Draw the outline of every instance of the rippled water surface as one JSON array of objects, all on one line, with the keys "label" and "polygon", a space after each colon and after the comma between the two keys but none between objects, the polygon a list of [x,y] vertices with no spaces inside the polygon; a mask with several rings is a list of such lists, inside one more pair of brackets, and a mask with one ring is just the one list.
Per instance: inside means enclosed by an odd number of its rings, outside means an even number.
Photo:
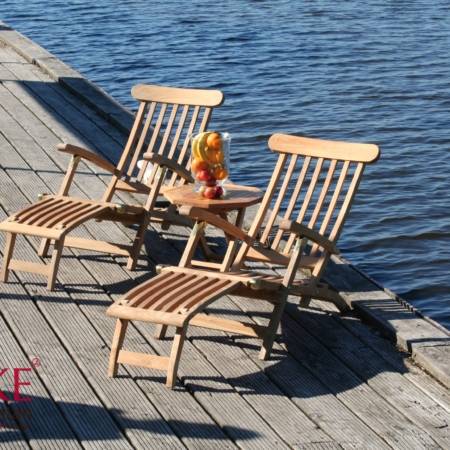
[{"label": "rippled water surface", "polygon": [[60,1],[28,0],[1,0],[0,18],[42,45],[105,89],[123,103],[134,108],[129,92],[132,85],[141,82],[222,89],[226,96],[225,105],[216,114],[212,126],[232,133],[233,177],[235,181],[265,186],[273,159],[265,144],[270,133],[279,131],[333,139],[365,141],[380,144],[383,158],[368,170],[340,243],[343,254],[376,279],[408,300],[423,312],[450,327],[450,178],[450,4],[446,1],[325,1],[303,2],[291,0],[261,1],[230,0],[223,2],[199,1],[95,0]]}]

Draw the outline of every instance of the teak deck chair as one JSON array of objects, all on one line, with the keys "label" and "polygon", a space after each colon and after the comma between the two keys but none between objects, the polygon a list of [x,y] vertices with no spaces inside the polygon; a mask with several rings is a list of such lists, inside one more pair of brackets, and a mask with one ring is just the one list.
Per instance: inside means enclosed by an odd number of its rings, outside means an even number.
[{"label": "teak deck chair", "polygon": [[[365,165],[379,159],[379,149],[376,145],[328,141],[280,134],[274,134],[269,141],[270,149],[279,154],[272,177],[248,234],[219,217],[201,208],[183,207],[179,210],[200,222],[205,222],[222,229],[229,235],[242,242],[230,270],[226,272],[196,269],[192,267],[159,267],[160,274],[130,291],[108,309],[107,314],[118,318],[113,339],[109,367],[109,376],[115,376],[118,363],[128,363],[167,371],[167,386],[171,387],[175,384],[177,368],[188,324],[262,338],[261,358],[265,359],[269,356],[288,295],[300,296],[302,305],[308,305],[311,297],[334,302],[342,310],[348,306],[336,292],[320,281],[330,255],[338,253],[336,244],[359,184]],[[211,303],[223,295],[231,293],[269,302],[275,305],[267,327],[224,319],[200,313]],[[167,326],[177,327],[170,357],[136,353],[122,350],[125,333],[129,320],[149,321],[158,325],[156,337],[163,337]],[[256,272],[245,269],[246,263],[252,261],[281,265],[285,274],[273,271]],[[301,276],[299,269],[308,269],[309,277]]]},{"label": "teak deck chair", "polygon": [[[134,270],[150,219],[162,221],[165,227],[177,220],[174,208],[157,208],[158,195],[166,188],[193,181],[189,169],[189,135],[206,130],[213,108],[223,104],[223,95],[220,91],[176,88],[147,85],[135,85],[132,90],[133,97],[140,102],[130,134],[117,166],[88,150],[69,144],[60,144],[57,149],[73,156],[58,193],[54,195],[41,195],[40,201],[11,216],[0,224],[0,230],[5,231],[7,235],[0,280],[7,282],[9,270],[28,271],[48,276],[48,289],[53,289],[63,246],[72,247],[128,256],[127,269]],[[69,232],[90,219],[109,220],[139,225],[132,245],[126,245],[68,236]],[[69,197],[69,190],[80,160],[88,161],[113,175],[100,201]],[[50,264],[39,264],[11,258],[17,234],[31,235],[43,238],[39,251],[39,256],[46,256],[50,244],[55,243]],[[113,203],[112,198],[120,191],[145,195],[143,202],[135,205]]]}]

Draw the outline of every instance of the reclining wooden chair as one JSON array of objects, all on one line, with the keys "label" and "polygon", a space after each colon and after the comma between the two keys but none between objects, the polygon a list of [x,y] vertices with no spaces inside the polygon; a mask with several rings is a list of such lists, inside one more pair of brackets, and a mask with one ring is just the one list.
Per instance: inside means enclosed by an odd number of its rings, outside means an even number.
[{"label": "reclining wooden chair", "polygon": [[[167,370],[167,386],[171,387],[175,384],[177,368],[187,327],[191,325],[227,331],[262,338],[261,358],[265,359],[269,356],[288,295],[300,296],[302,304],[307,305],[312,297],[334,302],[341,309],[348,307],[337,293],[320,281],[330,255],[338,253],[336,243],[358,187],[365,165],[378,159],[379,151],[376,145],[327,141],[279,134],[274,134],[269,141],[269,149],[280,154],[261,205],[247,234],[220,217],[200,208],[183,207],[179,210],[200,222],[205,222],[222,229],[231,237],[243,241],[228,272],[196,269],[192,267],[159,267],[160,274],[130,291],[108,309],[107,314],[118,318],[110,356],[109,375],[115,376],[119,362]],[[275,306],[267,327],[224,319],[201,313],[211,302],[228,293],[269,301]],[[163,337],[167,326],[177,327],[170,357],[136,353],[122,350],[128,320],[148,321],[158,324],[157,337]],[[255,261],[284,267],[284,276],[273,270],[262,273],[246,270],[245,263]],[[310,276],[301,275],[299,269],[306,269]]]},{"label": "reclining wooden chair", "polygon": [[[63,246],[72,247],[128,256],[127,269],[134,270],[149,221],[163,221],[166,226],[177,219],[174,208],[157,208],[158,195],[166,188],[193,181],[189,169],[189,134],[206,130],[213,108],[223,103],[223,95],[220,91],[163,87],[148,85],[133,86],[132,94],[140,103],[130,134],[117,166],[88,150],[69,144],[59,144],[58,150],[73,155],[70,164],[58,193],[54,195],[42,195],[40,201],[11,216],[0,224],[0,230],[7,232],[6,242],[0,279],[6,283],[10,269],[37,273],[48,276],[48,289],[53,289]],[[126,245],[67,236],[69,232],[90,219],[119,221],[128,224],[138,224],[138,229],[132,244]],[[80,160],[88,161],[113,175],[100,201],[69,197],[69,190]],[[38,264],[27,261],[11,259],[17,234],[31,235],[43,238],[39,251],[39,256],[46,256],[50,244],[55,243],[50,264]],[[145,195],[142,203],[136,205],[112,203],[112,197],[120,191]]]}]

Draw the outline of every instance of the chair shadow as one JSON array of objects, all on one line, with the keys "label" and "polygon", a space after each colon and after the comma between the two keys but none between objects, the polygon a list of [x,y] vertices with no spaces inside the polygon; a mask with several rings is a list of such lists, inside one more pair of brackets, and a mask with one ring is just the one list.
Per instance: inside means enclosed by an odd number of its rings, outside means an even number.
[{"label": "chair shadow", "polygon": [[[306,398],[328,395],[337,395],[367,383],[379,374],[390,372],[400,375],[409,372],[404,362],[408,355],[399,352],[392,346],[392,357],[394,362],[390,363],[379,356],[367,362],[367,357],[363,358],[364,363],[357,362],[357,358],[344,348],[345,344],[320,341],[313,333],[313,327],[321,330],[322,322],[320,318],[314,317],[314,326],[308,317],[300,324],[285,314],[281,323],[281,334],[277,337],[275,346],[268,361],[258,363],[254,365],[254,371],[235,376],[216,376],[186,375],[183,380],[191,390],[196,390],[212,392],[228,393],[236,390],[242,394],[258,396],[266,395]],[[259,339],[232,335],[197,335],[193,327],[188,338],[201,348],[207,343],[210,362],[215,365],[216,355],[229,354],[221,347],[225,345],[235,347],[235,351],[231,352],[239,360],[243,355],[256,361],[261,343]],[[353,335],[355,351],[364,352],[371,351]],[[307,316],[314,313],[303,309],[300,314]],[[217,387],[210,383],[216,381]],[[245,364],[246,371],[250,364]],[[227,361],[230,356],[225,356]],[[306,330],[308,320],[310,322]]]},{"label": "chair shadow", "polygon": [[[136,420],[130,417],[126,412],[116,408],[106,408],[101,406],[63,401],[56,402],[50,398],[39,396],[26,396],[30,400],[25,403],[5,404],[0,405],[0,432],[2,436],[1,441],[6,442],[23,441],[22,433],[28,439],[37,439],[45,441],[62,440],[81,440],[85,442],[96,442],[118,440],[123,440],[123,431],[139,430],[154,435],[166,435],[177,436],[181,438],[197,438],[223,440],[226,442],[230,439],[223,433],[219,427],[211,424],[177,420],[151,419]],[[259,436],[259,433],[245,427],[232,427],[233,431],[238,434],[245,440],[251,440]],[[12,392],[5,392],[5,394],[12,397]],[[84,418],[80,424],[80,417]]]}]

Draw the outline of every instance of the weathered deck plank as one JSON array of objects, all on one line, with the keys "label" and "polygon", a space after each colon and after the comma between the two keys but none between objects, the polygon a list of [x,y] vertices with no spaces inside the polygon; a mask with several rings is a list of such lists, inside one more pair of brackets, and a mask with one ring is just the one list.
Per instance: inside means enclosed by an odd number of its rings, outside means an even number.
[{"label": "weathered deck plank", "polygon": [[289,311],[299,325],[310,333],[314,333],[319,327],[321,331],[317,335],[321,343],[350,368],[376,392],[402,414],[430,435],[438,443],[444,448],[450,446],[450,434],[447,428],[450,422],[450,416],[448,412],[420,390],[407,379],[403,377],[402,372],[408,371],[405,366],[401,373],[388,364],[374,352],[351,334],[343,327],[338,325],[333,317],[322,311],[309,312],[293,307]]},{"label": "weathered deck plank", "polygon": [[[38,373],[41,369],[30,373],[25,379],[30,381],[32,388],[23,388],[23,394],[32,399],[29,404],[13,403],[11,408],[33,449],[50,448],[58,449],[62,446],[75,449],[82,448],[71,426],[66,421],[57,405],[48,399],[48,391],[42,382]],[[19,345],[8,331],[9,331],[4,319],[0,318],[0,326],[2,342],[4,347],[2,353],[2,364],[10,368],[30,368],[30,361],[37,353],[32,354],[28,353],[28,358],[23,354]],[[8,306],[13,303],[13,297],[21,298],[20,290],[16,289],[14,285],[9,285],[6,289],[2,289],[2,301],[8,302]],[[11,323],[12,317],[18,311],[9,311],[7,306],[2,311],[8,323]],[[46,366],[45,370],[51,370],[51,365],[47,366],[47,361],[44,354],[43,361]],[[11,376],[10,376],[10,385],[14,384]],[[29,308],[31,314],[34,308]],[[12,388],[9,394],[12,398]]]},{"label": "weathered deck plank", "polygon": [[[72,433],[73,444],[89,448],[167,447],[210,448],[339,448],[446,448],[449,443],[448,426],[449,396],[447,391],[426,374],[404,362],[391,347],[383,347],[365,325],[326,313],[291,309],[283,322],[281,343],[276,344],[273,358],[266,363],[256,359],[258,342],[213,331],[191,329],[179,372],[183,381],[175,391],[167,391],[156,372],[130,367],[122,368],[118,379],[111,380],[106,377],[106,368],[113,323],[104,313],[105,307],[129,287],[150,276],[156,263],[176,263],[188,232],[184,227],[174,227],[166,234],[155,224],[146,237],[149,258],[133,274],[123,269],[124,258],[66,249],[58,277],[59,290],[53,294],[43,290],[43,278],[32,274],[12,275],[13,283],[0,286],[0,333],[6,333],[2,320],[6,319],[12,348],[11,357],[37,354],[49,364],[39,371],[39,381],[47,403],[52,406]],[[64,86],[102,95],[72,70],[32,42],[8,31],[26,59],[0,44],[0,204],[0,218],[35,199],[36,192],[56,192],[67,163],[67,156],[55,151],[55,144],[61,141],[81,144],[115,159],[124,139],[124,134],[108,121],[116,116],[127,123],[126,112],[107,99],[97,105],[97,113],[83,98],[87,92],[74,96]],[[152,327],[137,322],[128,332],[126,345],[137,351],[169,352],[170,340],[155,341],[151,335]],[[88,165],[81,165],[73,190],[74,195],[100,196],[105,186],[105,176]],[[215,304],[214,310],[257,321],[256,312],[264,309],[249,300],[228,297]],[[112,223],[93,222],[77,231],[80,235],[129,240],[129,230]],[[42,262],[35,254],[38,242],[34,239],[25,239],[15,247],[19,256]],[[0,428],[0,448],[3,439],[8,448],[29,448],[17,429],[3,435]],[[58,440],[29,440],[32,448],[56,448]],[[54,77],[62,79],[59,85],[32,63],[35,59]],[[26,329],[36,331],[31,340]],[[59,376],[64,382],[53,386]]]},{"label": "weathered deck plank", "polygon": [[[366,384],[352,372],[338,359],[334,357],[328,349],[320,344],[317,339],[300,327],[286,314],[282,320],[283,340],[283,346],[295,359],[308,368],[327,388],[368,426],[394,448],[425,448],[436,446],[435,442],[392,407]],[[247,302],[251,315],[255,315],[255,311],[251,312],[254,306]],[[320,333],[320,329],[315,331]]]},{"label": "weathered deck plank", "polygon": [[[301,410],[319,426],[336,442],[345,448],[365,448],[365,443],[368,439],[376,448],[388,448],[388,446],[348,408],[322,383],[316,378],[301,364],[297,361],[279,344],[275,343],[273,354],[270,361],[262,361],[258,359],[260,341],[253,339],[245,338],[238,336],[233,339],[259,369],[264,369],[265,373],[279,389],[293,401],[297,406]],[[224,299],[219,302],[211,309],[214,314],[222,315],[221,311],[226,311],[225,318],[231,310],[234,319],[250,321],[250,317],[239,311],[234,305],[239,305],[242,297],[230,296],[232,300]],[[251,380],[244,380],[250,390]]]}]

